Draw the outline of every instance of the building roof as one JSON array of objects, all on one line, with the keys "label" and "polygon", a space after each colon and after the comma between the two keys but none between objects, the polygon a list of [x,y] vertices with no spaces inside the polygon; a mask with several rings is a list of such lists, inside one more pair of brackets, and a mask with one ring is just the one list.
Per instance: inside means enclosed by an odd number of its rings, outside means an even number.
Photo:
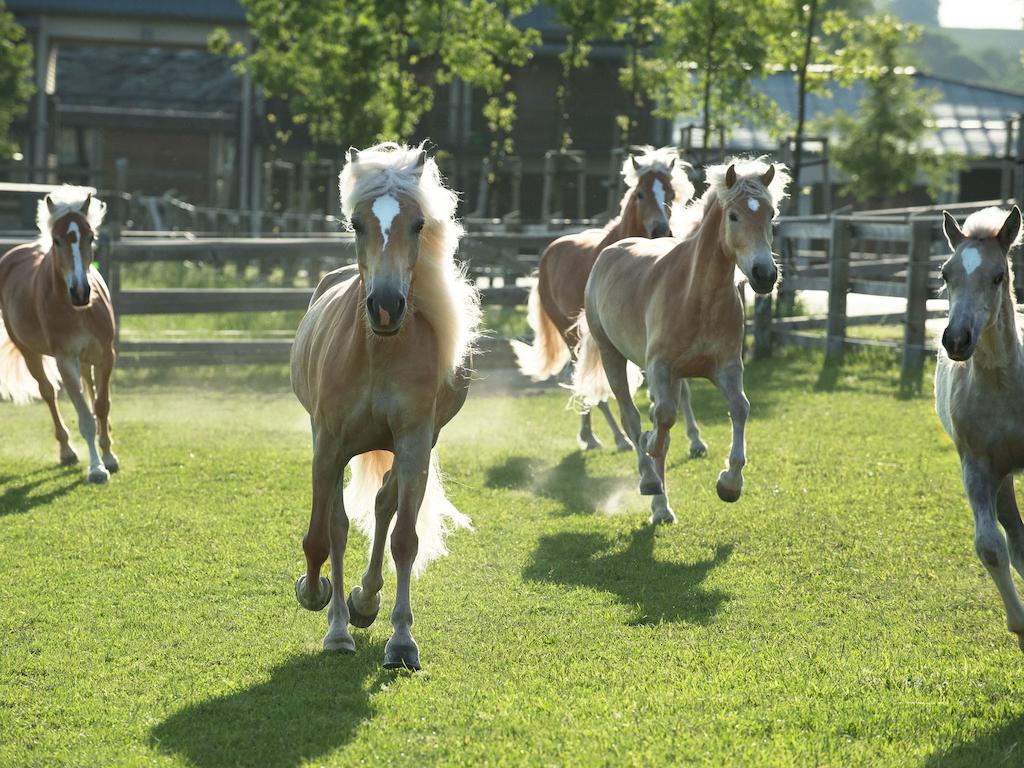
[{"label": "building roof", "polygon": [[[1024,112],[1024,94],[960,82],[918,72],[914,74],[916,88],[933,89],[939,93],[940,100],[931,107],[937,129],[923,140],[924,145],[939,152],[991,158],[1004,156],[1007,135],[1006,120],[1015,114]],[[830,115],[839,109],[855,115],[864,92],[864,83],[858,82],[848,89],[832,85],[831,95],[826,97],[810,94],[807,101],[807,112],[810,119]],[[797,84],[793,74],[780,72],[757,82],[756,87],[793,118],[797,112]],[[769,150],[779,144],[766,130],[747,123],[735,128],[727,142],[729,150],[738,152]],[[674,121],[677,129],[700,121],[690,116],[680,116]]]}]

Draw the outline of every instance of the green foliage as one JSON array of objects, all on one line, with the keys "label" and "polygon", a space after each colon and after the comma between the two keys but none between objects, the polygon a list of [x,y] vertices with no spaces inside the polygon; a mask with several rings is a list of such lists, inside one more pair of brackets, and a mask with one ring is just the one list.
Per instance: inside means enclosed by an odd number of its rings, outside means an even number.
[{"label": "green foliage", "polygon": [[[528,0],[508,0],[499,4],[485,0],[316,0],[243,0],[254,45],[249,51],[223,29],[215,31],[208,42],[212,51],[227,53],[236,59],[240,71],[249,71],[268,97],[287,104],[293,123],[306,125],[314,142],[342,146],[350,144],[362,146],[380,140],[407,137],[432,104],[434,87],[457,76],[487,93],[485,113],[496,142],[510,130],[514,115],[514,98],[504,92],[508,78],[506,67],[523,65],[530,57],[530,46],[539,40],[535,32],[518,30],[511,20],[531,7]],[[276,114],[267,116],[278,125],[278,138],[286,142],[291,135]]]},{"label": "green foliage", "polygon": [[26,42],[24,29],[16,22],[13,14],[7,11],[4,1],[0,0],[0,153],[7,158],[16,151],[17,147],[9,138],[10,127],[14,119],[26,111],[30,99],[35,92],[32,76],[33,51],[31,45]]},{"label": "green foliage", "polygon": [[935,196],[952,183],[952,172],[962,161],[960,157],[940,154],[921,146],[920,141],[932,128],[930,108],[939,97],[935,92],[914,87],[913,74],[901,66],[907,62],[906,46],[914,42],[919,34],[917,27],[902,24],[892,15],[866,17],[858,23],[825,28],[840,35],[845,45],[837,54],[836,81],[847,86],[858,80],[864,81],[865,94],[855,115],[839,110],[821,124],[839,138],[832,146],[831,160],[850,177],[845,190],[861,201],[882,201],[908,190],[922,179],[931,195]]}]

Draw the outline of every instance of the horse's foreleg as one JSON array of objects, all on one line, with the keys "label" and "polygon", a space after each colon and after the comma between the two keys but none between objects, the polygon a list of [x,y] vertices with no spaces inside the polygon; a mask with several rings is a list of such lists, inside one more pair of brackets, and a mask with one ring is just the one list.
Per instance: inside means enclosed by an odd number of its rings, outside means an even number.
[{"label": "horse's foreleg", "polygon": [[651,503],[651,523],[674,523],[676,518],[668,503],[665,479],[665,463],[670,441],[670,431],[676,420],[678,387],[673,381],[669,366],[663,360],[652,360],[648,365],[649,390],[652,401],[651,415],[654,428],[640,439],[644,447],[654,460],[655,468],[662,484],[662,493],[653,496]]},{"label": "horse's foreleg", "polygon": [[616,445],[616,449],[621,452],[629,451],[633,449],[633,445],[623,433],[613,415],[607,401],[603,401],[598,404],[598,408],[604,416],[613,435]]},{"label": "horse's foreleg", "polygon": [[90,466],[88,480],[93,483],[105,483],[109,478],[110,474],[103,464],[96,443],[96,419],[83,394],[80,373],[80,363],[78,359],[71,357],[61,357],[56,359],[64,387],[76,409],[78,418],[80,434],[86,442],[90,456]]},{"label": "horse's foreleg", "polygon": [[963,482],[974,517],[975,525],[974,545],[980,560],[987,569],[999,592],[1006,612],[1008,630],[1018,635],[1019,646],[1024,650],[1024,610],[1013,583],[1006,540],[997,525],[997,497],[1004,478],[995,477],[987,468],[965,455],[962,465]]},{"label": "horse's foreleg", "polygon": [[410,632],[413,621],[410,590],[413,565],[418,551],[417,518],[424,496],[428,475],[432,437],[431,429],[418,434],[405,435],[397,441],[395,463],[392,471],[397,475],[398,502],[397,507],[397,521],[391,537],[391,548],[396,570],[396,596],[391,618],[393,633],[385,648],[384,667],[389,669],[404,668],[416,670],[420,668],[418,647]]},{"label": "horse's foreleg", "polygon": [[691,406],[690,392],[687,381],[681,378],[679,382],[679,404],[686,423],[687,433],[690,440],[689,458],[699,458],[707,456],[707,446],[701,438],[700,431]]},{"label": "horse's foreleg", "polygon": [[641,419],[630,392],[626,358],[608,341],[596,335],[593,337],[599,344],[604,370],[612,391],[618,403],[622,425],[635,449],[640,477],[639,492],[643,495],[658,495],[663,493],[663,486],[655,465],[642,444]]},{"label": "horse's foreleg", "polygon": [[78,456],[70,445],[68,428],[62,418],[57,404],[56,393],[46,373],[41,356],[23,351],[23,357],[30,373],[37,382],[41,396],[48,407],[54,426],[55,437],[60,447],[60,464],[65,465],[72,465],[78,463]]},{"label": "horse's foreleg", "polygon": [[577,442],[581,450],[594,450],[599,449],[603,446],[593,433],[591,413],[589,410],[580,416],[580,427],[577,439]]},{"label": "horse's foreleg", "polygon": [[303,540],[303,548],[307,563],[307,572],[296,582],[296,595],[300,604],[309,610],[318,611],[326,607],[332,595],[331,582],[325,577],[321,577],[320,571],[330,552],[331,546],[331,516],[334,506],[335,494],[339,492],[341,476],[347,461],[341,462],[340,452],[332,439],[325,437],[323,432],[314,430],[312,472],[312,500],[310,521],[307,533]]},{"label": "horse's foreleg", "polygon": [[733,502],[739,499],[742,491],[743,481],[742,472],[746,462],[745,453],[745,427],[749,414],[749,403],[743,390],[743,370],[742,361],[737,359],[716,373],[715,382],[727,400],[732,424],[732,439],[727,468],[720,473],[716,488],[720,499],[727,502]]},{"label": "horse's foreleg", "polygon": [[1011,563],[1020,575],[1024,578],[1024,523],[1021,519],[1015,495],[1012,475],[1005,478],[999,488],[997,496],[997,517],[1007,536]]},{"label": "horse's foreleg", "polygon": [[356,627],[365,628],[370,626],[378,615],[381,601],[379,593],[383,587],[383,562],[389,527],[397,509],[398,499],[398,488],[397,475],[393,470],[385,475],[383,484],[377,494],[375,501],[375,526],[369,562],[361,578],[361,585],[353,588],[348,600],[349,620]]},{"label": "horse's foreleg", "polygon": [[110,425],[109,421],[110,403],[110,385],[115,356],[113,350],[110,350],[97,367],[98,380],[95,392],[95,412],[98,424],[99,434],[99,447],[102,453],[102,463],[110,473],[119,471],[119,461],[111,449]]},{"label": "horse's foreleg", "polygon": [[343,491],[341,485],[342,469],[339,473],[330,504],[330,520],[329,524],[331,575],[333,586],[328,614],[329,629],[322,643],[325,651],[355,652],[355,643],[348,630],[349,610],[344,597],[344,555],[348,539],[349,522],[344,505]]}]

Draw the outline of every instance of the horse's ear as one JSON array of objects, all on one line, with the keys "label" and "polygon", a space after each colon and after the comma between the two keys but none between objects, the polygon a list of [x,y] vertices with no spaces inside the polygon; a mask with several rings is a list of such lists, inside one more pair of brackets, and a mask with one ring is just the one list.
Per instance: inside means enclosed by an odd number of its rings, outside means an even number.
[{"label": "horse's ear", "polygon": [[422,170],[425,165],[427,158],[427,151],[424,149],[420,149],[415,163],[414,167],[417,171]]},{"label": "horse's ear", "polygon": [[92,193],[88,193],[82,205],[79,210],[80,213],[87,216],[91,205],[92,199]]},{"label": "horse's ear", "polygon": [[951,249],[955,251],[965,238],[961,230],[954,217],[947,211],[943,211],[943,227],[948,242]]},{"label": "horse's ear", "polygon": [[731,189],[736,182],[737,176],[734,163],[728,167],[725,177],[726,188]]},{"label": "horse's ear", "polygon": [[347,159],[350,164],[357,164],[359,156],[360,153],[358,149],[353,146],[348,149],[347,154]]},{"label": "horse's ear", "polygon": [[668,170],[670,173],[674,170],[676,163],[677,158],[673,158],[669,163],[668,166]]},{"label": "horse's ear", "polygon": [[768,187],[774,178],[776,170],[774,164],[769,165],[769,169],[762,175],[761,180],[762,184],[766,187]]},{"label": "horse's ear", "polygon": [[639,174],[641,167],[635,155],[631,155],[630,158],[632,166],[635,172]]},{"label": "horse's ear", "polygon": [[1018,206],[1014,205],[1011,211],[1008,215],[997,236],[1000,245],[1006,254],[1009,250],[1016,241],[1020,233],[1022,221],[1021,212]]},{"label": "horse's ear", "polygon": [[47,208],[48,212],[52,215],[56,210],[56,206],[50,195],[45,195],[45,201]]}]

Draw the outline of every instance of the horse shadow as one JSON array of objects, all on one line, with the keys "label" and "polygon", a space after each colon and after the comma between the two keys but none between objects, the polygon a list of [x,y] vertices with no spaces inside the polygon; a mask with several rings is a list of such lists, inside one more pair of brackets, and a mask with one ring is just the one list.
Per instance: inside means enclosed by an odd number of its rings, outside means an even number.
[{"label": "horse shadow", "polygon": [[294,656],[273,670],[268,680],[243,690],[191,705],[173,714],[151,730],[151,744],[164,753],[180,755],[199,768],[222,768],[227,766],[258,765],[264,768],[291,768],[323,757],[351,741],[371,714],[370,697],[395,675],[380,669],[384,640],[361,646],[355,655],[317,653]]},{"label": "horse shadow", "polygon": [[616,551],[615,543],[600,534],[566,532],[542,538],[523,574],[525,580],[598,589],[613,594],[624,606],[637,608],[638,615],[628,623],[635,626],[672,622],[704,624],[710,621],[729,595],[721,590],[704,588],[703,583],[711,570],[725,562],[731,556],[732,544],[717,545],[713,555],[694,563],[677,563],[655,559],[653,552],[656,531],[654,526],[648,525],[629,533],[629,542],[624,550]]},{"label": "horse shadow", "polygon": [[1024,715],[1019,715],[995,730],[978,735],[975,739],[946,747],[934,752],[925,763],[925,768],[974,768],[978,766],[1018,766],[1024,764]]},{"label": "horse shadow", "polygon": [[490,488],[505,489],[525,489],[559,503],[563,508],[563,514],[595,514],[622,491],[627,489],[635,491],[635,477],[594,477],[587,474],[585,454],[577,450],[566,455],[553,467],[533,458],[524,456],[512,456],[486,470],[485,485]]},{"label": "horse shadow", "polygon": [[[80,470],[76,467],[51,466],[25,473],[0,475],[0,517],[28,512],[35,507],[45,505],[70,492],[82,483]],[[59,484],[53,485],[58,480]]]}]

